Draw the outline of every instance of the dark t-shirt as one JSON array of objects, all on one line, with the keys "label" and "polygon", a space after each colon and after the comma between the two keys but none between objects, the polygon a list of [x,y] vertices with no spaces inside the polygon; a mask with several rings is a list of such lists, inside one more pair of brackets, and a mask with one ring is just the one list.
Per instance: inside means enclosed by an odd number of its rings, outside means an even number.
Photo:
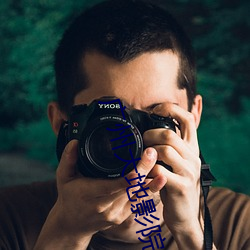
[{"label": "dark t-shirt", "polygon": [[[55,181],[38,183],[8,188],[0,191],[0,250],[24,250],[33,248],[43,224],[49,212],[56,200],[57,194]],[[217,188],[212,188],[209,193],[208,202],[213,223],[215,245],[221,250],[230,250],[250,249],[250,198],[242,194],[238,194],[227,189]],[[99,233],[93,237],[88,250],[134,250],[141,249],[148,244],[131,244],[105,240]],[[167,239],[164,241],[165,249],[178,249],[173,238],[165,226],[163,226],[161,235]]]}]

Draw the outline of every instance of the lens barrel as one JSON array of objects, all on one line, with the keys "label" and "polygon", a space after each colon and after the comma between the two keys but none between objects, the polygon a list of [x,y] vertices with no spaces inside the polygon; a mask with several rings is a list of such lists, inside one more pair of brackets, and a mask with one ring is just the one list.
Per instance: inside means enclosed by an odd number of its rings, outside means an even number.
[{"label": "lens barrel", "polygon": [[122,118],[122,117],[114,115],[107,115],[98,117],[89,122],[83,131],[82,136],[79,141],[79,160],[78,167],[81,173],[90,177],[110,178],[123,176],[134,168],[143,151],[143,146],[141,134],[135,125],[129,121]]}]

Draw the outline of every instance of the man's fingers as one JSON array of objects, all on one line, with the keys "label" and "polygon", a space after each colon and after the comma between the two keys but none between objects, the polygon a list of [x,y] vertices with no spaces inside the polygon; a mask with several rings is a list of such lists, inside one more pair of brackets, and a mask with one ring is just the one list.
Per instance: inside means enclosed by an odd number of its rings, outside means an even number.
[{"label": "man's fingers", "polygon": [[152,180],[149,184],[148,186],[151,192],[154,193],[158,192],[159,191],[166,185],[167,181],[167,176],[162,174],[160,175],[158,175],[152,179]]},{"label": "man's fingers", "polygon": [[150,147],[146,149],[145,150],[142,155],[141,159],[138,163],[136,167],[137,171],[135,170],[132,171],[125,176],[125,179],[127,180],[131,180],[134,178],[138,178],[135,180],[137,183],[138,179],[139,181],[138,176],[142,176],[144,175],[146,176],[141,179],[145,179],[145,178],[154,166],[156,162],[157,158],[157,153],[155,149],[151,147]]},{"label": "man's fingers", "polygon": [[[138,171],[133,170],[124,177],[113,180],[100,180],[100,185],[96,185],[96,194],[98,194],[98,188],[99,190],[99,194],[103,195],[105,193],[110,194],[109,198],[105,197],[105,203],[107,207],[109,202],[113,202],[113,204],[117,204],[117,200],[119,200],[120,205],[128,203],[128,195],[131,195],[135,191],[140,189],[140,186],[137,186],[138,182],[142,183],[148,174],[154,166],[157,159],[157,151],[153,148],[147,148],[144,152],[139,162],[136,167]],[[141,176],[145,176],[140,179]]]},{"label": "man's fingers", "polygon": [[[121,177],[117,179],[96,179],[84,177],[78,179],[78,181],[84,188],[88,187],[92,196],[100,199],[108,195],[110,196],[110,199],[105,198],[109,201],[112,199],[114,200],[126,194],[126,188],[132,184],[137,183],[138,179],[133,181],[130,185],[128,180],[138,177],[138,172],[141,176],[145,175],[144,179],[148,174],[154,166],[157,159],[157,151],[153,148],[147,148],[144,152],[139,162],[136,167],[137,169],[137,174],[135,169],[129,173],[125,177]],[[57,180],[59,185],[64,184],[70,181],[78,176],[76,167],[77,159],[77,150],[78,142],[75,140],[71,140],[67,145],[62,155],[57,171]]]},{"label": "man's fingers", "polygon": [[161,158],[159,154],[160,153],[155,146],[156,145],[167,145],[172,147],[184,158],[189,158],[192,153],[190,147],[187,147],[187,143],[183,143],[183,141],[174,131],[167,129],[152,129],[147,131],[143,134],[143,136],[144,142],[146,146],[150,146],[155,148],[157,150],[158,156],[158,161],[160,157]]},{"label": "man's fingers", "polygon": [[147,176],[148,174],[154,166],[157,159],[157,153],[155,149],[151,147],[148,148],[144,150],[146,151],[144,151],[140,161],[137,166],[137,170],[141,175],[145,175]]},{"label": "man's fingers", "polygon": [[66,146],[62,155],[59,165],[57,169],[57,180],[59,184],[68,182],[69,181],[76,176],[76,165],[78,156],[77,155],[77,151],[78,141],[76,140],[71,140]]},{"label": "man's fingers", "polygon": [[196,126],[194,117],[192,113],[188,112],[177,105],[170,103],[166,103],[158,105],[154,108],[153,112],[159,115],[167,117],[169,116],[175,119],[179,122],[180,126],[181,135],[182,139],[192,144],[193,145],[197,144],[197,141]]},{"label": "man's fingers", "polygon": [[144,180],[147,175],[151,170],[154,166],[155,163],[157,159],[157,153],[155,149],[153,148],[147,148],[144,152],[140,160],[136,166],[134,167],[137,168],[133,170],[123,177],[116,178],[112,179],[102,179],[84,178],[84,182],[88,181],[88,188],[93,191],[94,196],[98,198],[103,197],[101,196],[111,195],[115,198],[118,197],[123,194],[126,193],[126,188],[133,184],[137,183],[139,180],[140,176],[146,175],[140,179]]}]

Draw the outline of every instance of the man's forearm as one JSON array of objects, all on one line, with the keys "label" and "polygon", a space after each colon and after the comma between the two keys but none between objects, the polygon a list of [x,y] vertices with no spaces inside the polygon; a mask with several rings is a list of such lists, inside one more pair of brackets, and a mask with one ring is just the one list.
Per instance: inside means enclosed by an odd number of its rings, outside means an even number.
[{"label": "man's forearm", "polygon": [[[197,225],[190,226],[186,228],[182,227],[182,228],[183,229],[178,232],[172,232],[173,234],[173,236],[177,244],[179,250],[184,250],[188,249],[197,250],[201,250],[205,249],[204,246],[204,235],[203,228],[200,223],[197,223]],[[212,250],[216,250],[217,249],[214,244]]]},{"label": "man's forearm", "polygon": [[58,219],[56,214],[52,209],[41,231],[37,241],[33,250],[62,250],[60,249],[69,250],[86,250],[92,237],[93,236],[89,236],[79,235],[73,232],[70,232],[64,229],[64,228]]}]

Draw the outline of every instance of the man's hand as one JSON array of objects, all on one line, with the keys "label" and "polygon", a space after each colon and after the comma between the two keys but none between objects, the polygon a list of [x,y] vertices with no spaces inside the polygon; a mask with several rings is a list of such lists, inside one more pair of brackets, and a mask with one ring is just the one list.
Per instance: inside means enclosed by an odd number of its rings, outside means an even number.
[{"label": "man's hand", "polygon": [[164,117],[170,116],[178,122],[180,127],[180,131],[174,132],[172,130],[160,129],[149,130],[144,133],[144,141],[146,145],[154,147],[157,151],[159,160],[171,166],[174,172],[172,172],[158,165],[150,173],[152,176],[165,175],[167,179],[166,185],[161,191],[161,198],[164,205],[164,210],[163,214],[165,222],[172,233],[180,249],[203,249],[203,230],[200,207],[200,171],[201,163],[199,157],[199,148],[197,138],[195,121],[193,115],[175,104],[165,103],[157,106],[153,112]]},{"label": "man's hand", "polygon": [[[47,219],[41,232],[37,243],[35,249],[86,249],[90,241],[93,234],[101,230],[104,230],[115,225],[119,225],[131,215],[130,207],[131,203],[128,198],[126,189],[129,185],[124,178],[112,179],[99,179],[87,178],[80,175],[76,172],[77,152],[77,141],[72,141],[66,146],[57,170],[57,178],[58,198]],[[157,159],[157,154],[154,148],[147,148],[143,154],[136,168],[140,174],[147,176],[154,166]],[[149,184],[150,190],[159,191],[166,182],[165,176],[159,176]],[[134,170],[126,176],[129,180],[138,176]]]}]

